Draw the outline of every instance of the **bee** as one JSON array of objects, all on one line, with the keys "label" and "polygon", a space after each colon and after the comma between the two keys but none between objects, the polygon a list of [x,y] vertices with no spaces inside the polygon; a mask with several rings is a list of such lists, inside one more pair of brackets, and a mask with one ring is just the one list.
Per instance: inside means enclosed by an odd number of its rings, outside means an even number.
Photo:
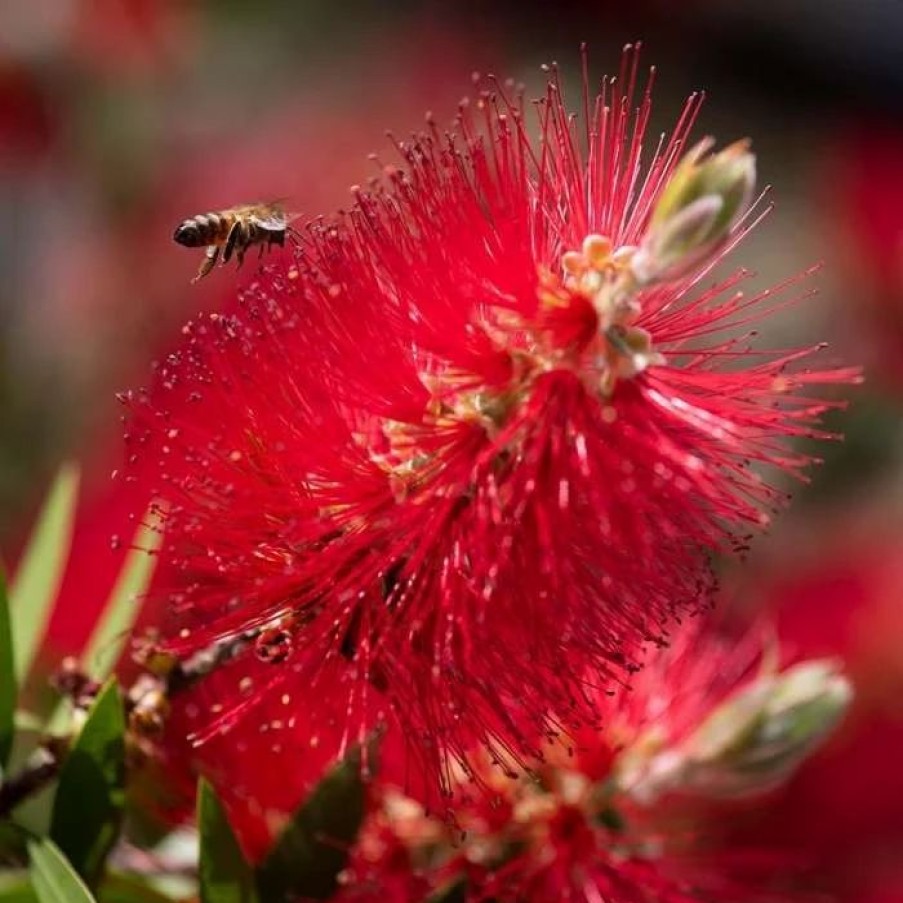
[{"label": "bee", "polygon": [[186,247],[206,247],[205,256],[192,282],[196,282],[211,272],[222,253],[222,264],[227,263],[234,254],[240,267],[249,248],[255,245],[260,245],[260,256],[274,245],[283,246],[287,234],[294,234],[289,222],[294,218],[287,215],[279,201],[250,204],[195,216],[185,220],[176,228],[173,237],[174,241]]}]

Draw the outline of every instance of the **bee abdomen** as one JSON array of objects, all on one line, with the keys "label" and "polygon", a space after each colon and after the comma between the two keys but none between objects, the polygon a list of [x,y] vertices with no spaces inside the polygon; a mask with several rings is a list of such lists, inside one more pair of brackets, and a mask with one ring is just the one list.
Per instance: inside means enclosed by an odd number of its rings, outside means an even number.
[{"label": "bee abdomen", "polygon": [[234,221],[234,217],[230,215],[210,212],[199,216],[195,218],[200,232],[204,237],[204,244],[213,244],[225,240]]},{"label": "bee abdomen", "polygon": [[175,241],[185,246],[192,247],[199,247],[222,243],[225,239],[234,220],[233,216],[210,212],[212,213],[202,214],[186,220],[177,228],[174,237]]}]

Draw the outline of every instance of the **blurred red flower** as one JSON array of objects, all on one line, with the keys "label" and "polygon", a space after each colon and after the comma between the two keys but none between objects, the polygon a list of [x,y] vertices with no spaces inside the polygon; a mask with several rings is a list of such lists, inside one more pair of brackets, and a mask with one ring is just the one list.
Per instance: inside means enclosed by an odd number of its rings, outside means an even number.
[{"label": "blurred red flower", "polygon": [[903,670],[899,651],[903,630],[903,562],[899,553],[900,524],[898,493],[889,487],[863,504],[845,507],[817,520],[809,516],[776,547],[763,555],[746,592],[757,609],[765,601],[774,612],[788,646],[800,655],[830,655],[842,658],[857,692],[850,713],[834,744],[818,755],[744,827],[746,837],[768,838],[785,849],[797,850],[810,867],[800,880],[842,901],[897,900],[903,896],[903,869],[899,853],[903,846],[903,774],[898,764],[903,741]]},{"label": "blurred red flower", "polygon": [[120,77],[124,74],[161,72],[174,62],[182,62],[194,36],[192,26],[198,13],[190,5],[169,0],[80,0],[75,4],[70,29],[71,51],[84,66],[102,75]]},{"label": "blurred red flower", "polygon": [[821,197],[824,213],[821,218],[833,234],[836,258],[845,266],[841,273],[848,280],[844,296],[854,308],[848,322],[864,353],[869,355],[868,371],[885,379],[897,391],[903,379],[903,238],[903,172],[900,161],[903,150],[903,132],[889,123],[866,120],[835,131],[832,152],[828,159]]},{"label": "blurred red flower", "polygon": [[42,91],[40,80],[24,66],[10,59],[0,58],[0,159],[5,165],[18,164],[41,158],[51,147],[58,128],[58,123]]}]

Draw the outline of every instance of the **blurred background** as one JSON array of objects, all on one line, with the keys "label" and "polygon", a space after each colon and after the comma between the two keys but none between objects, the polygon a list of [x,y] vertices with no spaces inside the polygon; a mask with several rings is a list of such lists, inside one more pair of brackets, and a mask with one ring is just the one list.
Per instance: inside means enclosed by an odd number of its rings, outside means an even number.
[{"label": "blurred background", "polygon": [[859,690],[853,714],[836,740],[748,830],[779,838],[808,857],[811,885],[851,900],[903,900],[903,695],[903,244],[903,4],[898,0],[558,0],[439,0],[248,2],[226,0],[3,0],[0,11],[0,549],[13,561],[50,478],[63,459],[83,464],[82,501],[74,551],[49,640],[62,652],[78,646],[115,570],[110,536],[125,531],[133,503],[109,475],[123,457],[115,391],[145,382],[152,362],[177,341],[181,324],[196,310],[217,308],[252,272],[219,271],[192,287],[199,255],[172,244],[172,229],[183,217],[253,199],[290,196],[290,207],[312,216],[347,204],[349,186],[375,173],[369,152],[389,153],[385,129],[403,134],[418,127],[429,108],[440,122],[450,120],[476,69],[540,85],[539,64],[555,59],[574,82],[580,41],[588,41],[594,76],[616,70],[623,43],[642,38],[647,62],[659,68],[655,123],[666,129],[686,93],[701,87],[709,94],[699,128],[725,142],[747,134],[755,140],[762,180],[773,185],[777,210],[738,255],[768,285],[822,260],[817,298],[782,317],[777,329],[788,341],[828,339],[833,360],[865,364],[867,380],[848,411],[831,419],[847,440],[824,450],[826,461],[770,535],[754,544],[752,561],[724,581],[731,604],[774,609],[788,642],[803,655],[843,655]]}]

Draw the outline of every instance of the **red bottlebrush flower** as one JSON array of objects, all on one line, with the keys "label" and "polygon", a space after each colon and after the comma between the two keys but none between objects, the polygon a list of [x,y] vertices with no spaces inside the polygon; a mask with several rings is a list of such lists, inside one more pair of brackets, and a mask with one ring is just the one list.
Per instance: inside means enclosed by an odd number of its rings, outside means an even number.
[{"label": "red bottlebrush flower", "polygon": [[807,369],[809,351],[761,353],[725,333],[769,312],[773,290],[748,298],[736,291],[742,273],[701,291],[697,285],[746,229],[753,160],[742,143],[711,156],[701,144],[678,166],[700,99],[690,98],[671,137],[645,158],[642,144],[651,104],[648,88],[632,113],[637,58],[630,50],[620,79],[605,80],[595,101],[584,95],[584,131],[567,112],[556,72],[537,110],[541,141],[530,140],[524,100],[496,83],[461,110],[452,133],[435,126],[397,146],[405,166],[387,165],[347,212],[308,226],[293,263],[269,268],[251,284],[236,311],[192,322],[183,350],[162,363],[154,391],[131,400],[137,418],[129,438],[135,454],[157,456],[167,527],[164,560],[178,574],[160,636],[163,650],[182,659],[221,641],[234,647],[232,662],[217,679],[217,705],[194,705],[194,740],[201,745],[224,730],[247,751],[247,785],[268,746],[254,713],[286,695],[305,711],[293,744],[317,745],[313,758],[300,751],[284,810],[291,810],[324,751],[338,756],[384,719],[394,723],[427,773],[426,787],[451,783],[451,769],[482,747],[507,770],[543,756],[541,738],[599,722],[597,684],[613,685],[637,668],[643,642],[662,639],[673,615],[705,606],[710,552],[741,543],[750,526],[762,525],[782,494],[755,469],[761,463],[797,475],[810,459],[786,448],[792,437],[820,435],[814,424],[829,404],[809,398],[810,386],[852,381],[855,371]]},{"label": "red bottlebrush flower", "polygon": [[[742,846],[727,838],[741,811],[736,804],[729,812],[711,806],[712,798],[722,798],[727,773],[743,782],[744,796],[761,798],[781,770],[780,756],[775,756],[775,739],[808,735],[807,753],[823,738],[849,700],[847,683],[826,669],[800,694],[799,674],[816,672],[825,663],[805,662],[781,673],[767,664],[760,633],[750,633],[739,640],[700,620],[682,625],[671,648],[657,651],[632,690],[619,692],[603,701],[609,725],[599,733],[586,732],[578,739],[575,754],[548,761],[538,774],[514,780],[495,778],[493,797],[463,791],[456,805],[453,826],[430,815],[396,789],[378,782],[372,793],[371,812],[342,877],[341,901],[414,901],[446,888],[458,887],[448,898],[464,901],[516,900],[522,903],[551,900],[686,903],[709,899],[776,900],[792,887],[785,873],[793,857],[775,848]],[[725,740],[715,757],[696,761],[698,772],[685,768],[654,806],[635,780],[638,759],[670,761],[714,751],[713,735]],[[799,705],[790,716],[780,701],[790,697]],[[828,718],[819,724],[811,719],[818,710]],[[791,749],[781,741],[782,755]]]}]

